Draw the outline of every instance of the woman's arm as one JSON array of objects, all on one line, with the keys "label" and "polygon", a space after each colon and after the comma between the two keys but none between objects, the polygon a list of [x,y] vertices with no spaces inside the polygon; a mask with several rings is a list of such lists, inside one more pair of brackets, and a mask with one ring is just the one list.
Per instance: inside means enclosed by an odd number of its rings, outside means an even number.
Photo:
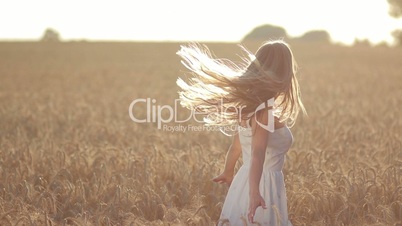
[{"label": "woman's arm", "polygon": [[248,218],[251,223],[254,223],[254,216],[256,209],[260,206],[265,209],[266,205],[260,193],[259,188],[265,157],[266,150],[269,133],[270,132],[260,126],[259,123],[266,125],[268,125],[268,110],[266,109],[258,115],[258,124],[256,121],[252,121],[253,135],[252,134],[251,155],[249,177],[249,195],[250,199],[249,208]]},{"label": "woman's arm", "polygon": [[225,161],[225,165],[223,173],[213,179],[214,182],[223,183],[230,185],[233,179],[234,174],[234,170],[236,163],[240,156],[241,152],[241,146],[238,133],[236,134],[233,139],[232,143],[229,148],[227,152]]}]

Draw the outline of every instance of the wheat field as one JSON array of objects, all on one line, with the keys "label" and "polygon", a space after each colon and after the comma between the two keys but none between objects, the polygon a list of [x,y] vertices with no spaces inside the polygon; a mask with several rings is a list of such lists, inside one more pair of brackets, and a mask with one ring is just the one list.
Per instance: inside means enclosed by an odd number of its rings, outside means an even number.
[{"label": "wheat field", "polygon": [[[135,98],[155,98],[155,105],[172,105],[177,97],[176,77],[184,75],[184,68],[175,54],[181,43],[93,43],[81,42],[59,43],[33,43],[0,43],[0,225],[216,225],[227,190],[225,185],[214,184],[211,179],[223,170],[224,156],[232,139],[216,131],[169,132],[158,128],[156,123],[135,123],[129,118],[128,107]],[[302,95],[308,114],[300,118],[292,129],[295,141],[287,155],[284,170],[290,220],[295,225],[402,225],[402,52],[400,48],[356,46],[352,47],[312,44],[290,43],[300,67],[299,75]],[[233,43],[207,43],[216,56],[237,61],[240,49]],[[245,45],[254,52],[259,43],[250,43]],[[145,118],[146,112],[144,107],[134,113]],[[178,108],[178,113],[185,115],[189,113],[186,109]],[[182,125],[197,124],[194,120]]]}]

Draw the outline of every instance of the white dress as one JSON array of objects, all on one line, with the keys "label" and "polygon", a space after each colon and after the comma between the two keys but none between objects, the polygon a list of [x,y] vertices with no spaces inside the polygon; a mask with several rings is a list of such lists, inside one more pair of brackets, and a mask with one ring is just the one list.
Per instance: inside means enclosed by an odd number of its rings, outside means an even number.
[{"label": "white dress", "polygon": [[[289,128],[285,126],[277,129],[273,133],[269,133],[268,141],[262,175],[259,187],[261,195],[266,203],[267,209],[263,209],[262,207],[258,207],[255,214],[254,219],[260,225],[270,225],[275,226],[292,225],[288,219],[287,202],[284,178],[282,171],[286,154],[293,142],[293,137]],[[229,225],[233,226],[242,225],[251,225],[247,218],[249,203],[249,181],[248,183],[251,154],[252,128],[239,127],[239,135],[242,151],[243,164],[238,171],[233,180],[227,194],[222,210],[218,225]]]}]

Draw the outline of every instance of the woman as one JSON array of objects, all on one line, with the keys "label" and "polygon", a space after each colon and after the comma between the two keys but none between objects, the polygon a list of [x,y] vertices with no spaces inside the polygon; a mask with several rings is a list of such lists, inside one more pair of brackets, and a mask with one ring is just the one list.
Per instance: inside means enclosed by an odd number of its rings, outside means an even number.
[{"label": "woman", "polygon": [[[286,194],[282,170],[285,156],[293,141],[292,135],[289,127],[293,126],[300,110],[305,111],[300,95],[299,87],[296,75],[296,64],[289,46],[284,41],[269,41],[260,46],[255,55],[248,52],[249,58],[243,63],[238,65],[228,60],[214,59],[206,47],[195,45],[183,46],[178,53],[183,59],[182,63],[193,73],[188,83],[179,78],[177,83],[182,90],[179,94],[183,106],[208,115],[204,120],[207,125],[214,125],[223,127],[238,124],[238,129],[226,156],[225,167],[223,173],[213,179],[214,182],[225,183],[230,186],[221,213],[219,224],[244,225],[250,223],[258,223],[262,225],[292,225],[288,219]],[[234,178],[234,167],[241,153],[243,164]]]}]

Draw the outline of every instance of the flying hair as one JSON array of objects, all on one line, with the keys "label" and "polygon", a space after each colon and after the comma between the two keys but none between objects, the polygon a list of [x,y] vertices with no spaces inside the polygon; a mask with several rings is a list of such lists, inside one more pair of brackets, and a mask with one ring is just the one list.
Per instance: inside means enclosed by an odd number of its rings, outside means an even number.
[{"label": "flying hair", "polygon": [[300,88],[296,76],[297,66],[290,48],[283,40],[265,42],[254,54],[241,45],[240,47],[247,57],[241,57],[242,62],[237,64],[227,59],[214,58],[207,46],[195,43],[183,45],[177,53],[181,58],[181,62],[190,72],[190,78],[186,81],[179,77],[176,84],[182,89],[178,92],[183,107],[205,114],[204,122],[208,125],[224,126],[236,124],[240,121],[249,119],[254,114],[257,107],[271,98],[275,99],[274,111],[280,122],[285,122],[289,127],[293,126],[300,110],[305,114],[305,109],[301,100]]}]

